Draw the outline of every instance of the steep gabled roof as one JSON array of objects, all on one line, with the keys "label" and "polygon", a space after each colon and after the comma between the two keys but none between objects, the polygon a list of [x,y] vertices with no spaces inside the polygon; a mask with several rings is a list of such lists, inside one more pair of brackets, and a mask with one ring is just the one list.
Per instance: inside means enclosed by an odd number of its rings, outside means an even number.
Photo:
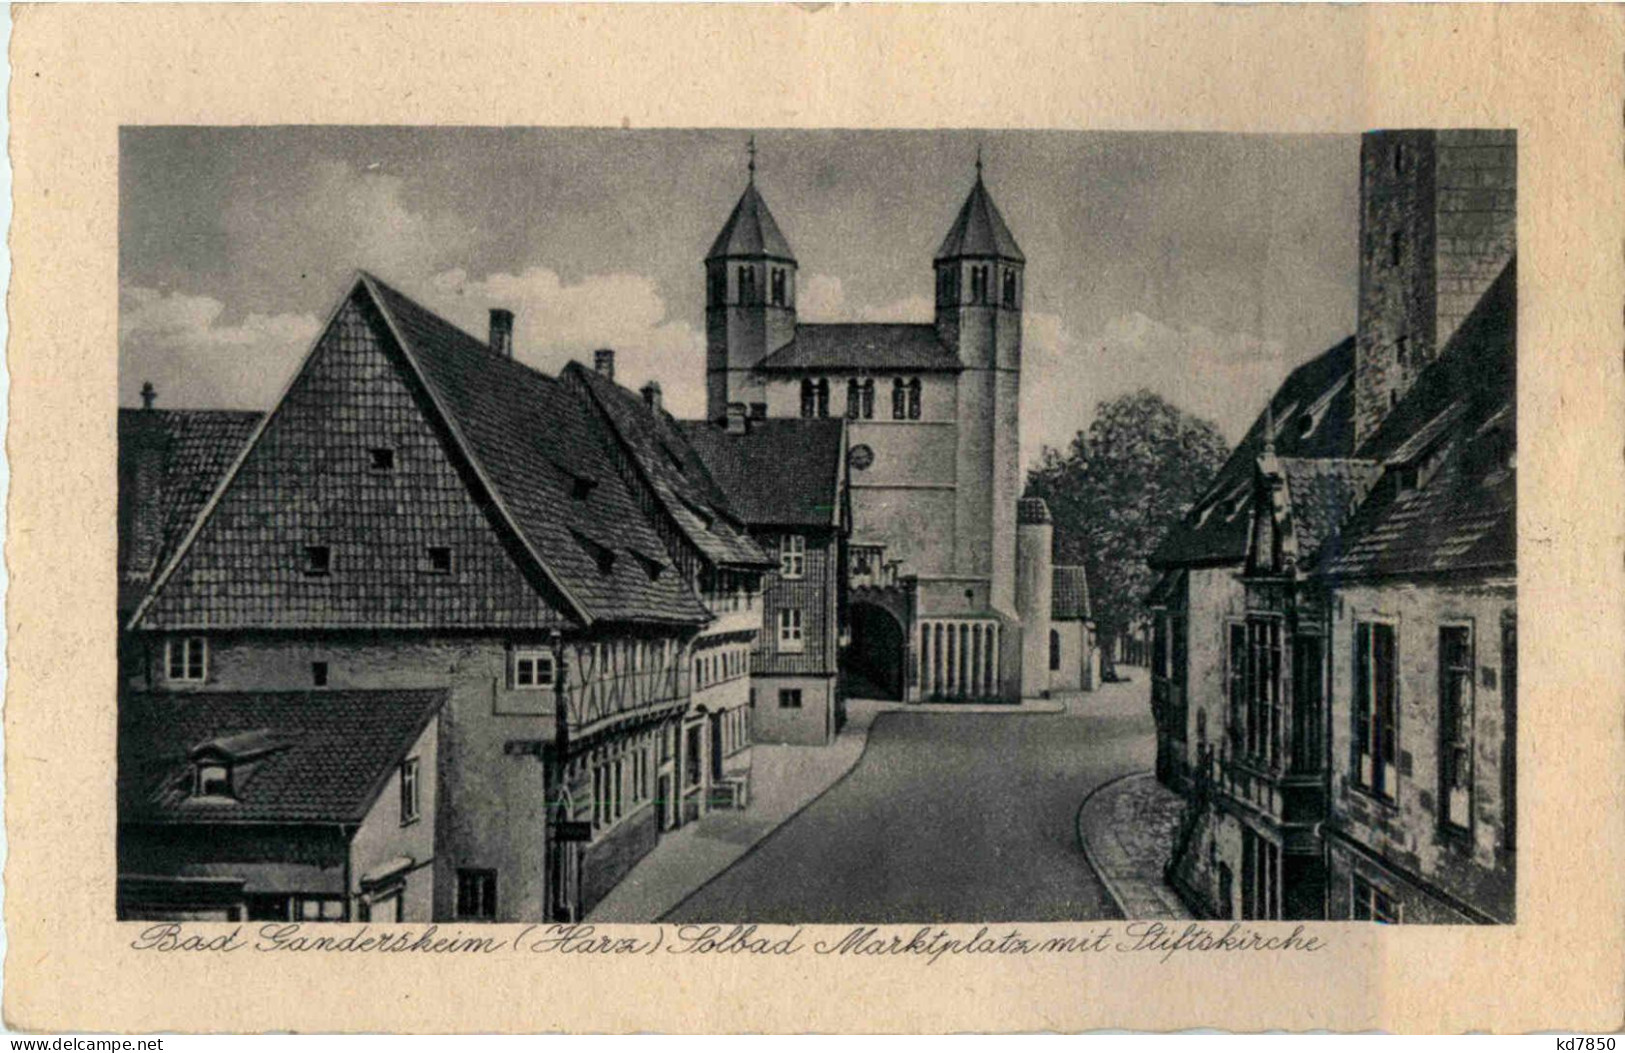
[{"label": "steep gabled roof", "polygon": [[837,526],[842,482],[845,420],[837,418],[820,419],[774,418],[749,420],[743,433],[731,434],[723,426],[707,421],[681,421],[677,423],[741,518],[750,526]]},{"label": "steep gabled roof", "polygon": [[118,416],[119,493],[118,506],[119,611],[124,612],[140,600],[155,573],[163,567],[263,416],[259,412],[216,410],[156,410],[120,408]]},{"label": "steep gabled roof", "polygon": [[711,563],[720,567],[767,568],[777,564],[745,532],[743,522],[684,433],[666,413],[649,408],[640,397],[597,372],[572,361],[565,369],[564,378],[580,386],[600,409],[635,464],[642,479],[683,536]]},{"label": "steep gabled roof", "polygon": [[1024,256],[984,184],[979,171],[975,183],[935,256],[936,262],[963,257],[996,257],[1020,263],[1024,261]]},{"label": "steep gabled roof", "polygon": [[1087,620],[1092,617],[1086,571],[1084,566],[1054,566],[1052,574],[1052,609],[1051,616],[1053,620]]},{"label": "steep gabled roof", "polygon": [[1287,502],[1299,566],[1308,566],[1323,556],[1334,554],[1340,547],[1339,534],[1381,473],[1381,467],[1374,462],[1347,458],[1279,458],[1278,463],[1285,482]]},{"label": "steep gabled roof", "polygon": [[868,371],[957,372],[963,368],[956,354],[941,342],[934,325],[929,323],[803,323],[797,325],[793,340],[768,355],[755,368],[764,371]]},{"label": "steep gabled roof", "polygon": [[[118,741],[119,823],[182,823],[292,822],[355,823],[364,818],[391,775],[446,700],[445,689],[371,691],[131,693],[120,699]],[[194,759],[223,759],[233,764],[231,797],[195,795]]]},{"label": "steep gabled roof", "polygon": [[745,257],[769,257],[794,262],[794,253],[752,180],[747,186],[706,256],[707,261],[722,258]]},{"label": "steep gabled roof", "polygon": [[[423,393],[418,407],[442,434],[449,453],[469,470],[460,478],[522,571],[537,582],[528,604],[532,609],[557,605],[557,614],[531,610],[525,625],[562,617],[582,623],[598,620],[702,624],[708,616],[698,600],[669,566],[663,543],[614,468],[610,455],[614,439],[579,393],[491,348],[364,272],[342,300],[287,390],[294,390],[347,310],[373,311],[386,329],[387,359],[403,367],[410,386]],[[388,625],[470,628],[512,623],[514,616],[486,591],[451,611],[441,607],[375,612]],[[284,408],[286,392],[196,522],[131,622],[138,625],[253,452]],[[369,590],[392,589],[412,604],[431,591],[409,563],[373,570],[391,580],[356,583],[342,627],[362,627]],[[277,580],[224,583],[246,606],[243,613],[212,617],[209,625],[252,628],[276,602]],[[375,510],[409,534],[429,536],[441,529],[434,506],[412,503]],[[276,625],[321,626],[333,620],[323,605],[306,600],[293,623],[279,616]],[[277,508],[262,509],[265,523],[276,522]]]},{"label": "steep gabled roof", "polygon": [[1246,557],[1254,493],[1253,481],[1258,459],[1263,452],[1266,424],[1273,424],[1274,448],[1281,457],[1312,458],[1350,457],[1353,452],[1353,397],[1354,339],[1350,337],[1291,372],[1186,517],[1175,526],[1149,562],[1158,568],[1239,562]]}]

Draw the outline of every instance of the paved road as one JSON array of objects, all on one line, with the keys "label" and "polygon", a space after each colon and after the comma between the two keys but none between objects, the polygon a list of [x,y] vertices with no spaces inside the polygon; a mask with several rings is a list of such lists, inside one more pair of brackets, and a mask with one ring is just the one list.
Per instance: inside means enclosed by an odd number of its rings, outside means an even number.
[{"label": "paved road", "polygon": [[1095,785],[1154,764],[1154,737],[1143,670],[1129,670],[1135,681],[1072,698],[1065,714],[885,713],[876,720],[864,757],[851,774],[666,916],[672,922],[940,922],[976,920],[1038,921],[1116,917],[1115,911],[1077,847],[1075,819],[1081,801]]}]

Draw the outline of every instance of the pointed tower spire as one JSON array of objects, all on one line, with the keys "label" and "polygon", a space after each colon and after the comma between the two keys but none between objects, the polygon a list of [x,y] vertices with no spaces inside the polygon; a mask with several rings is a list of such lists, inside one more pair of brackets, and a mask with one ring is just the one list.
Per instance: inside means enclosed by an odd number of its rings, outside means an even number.
[{"label": "pointed tower spire", "polygon": [[976,158],[975,162],[976,180],[979,185],[982,181],[983,166],[982,145],[979,140],[976,149]]},{"label": "pointed tower spire", "polygon": [[748,183],[753,186],[756,172],[756,157],[757,151],[754,133],[749,138],[747,146],[748,160]]},{"label": "pointed tower spire", "polygon": [[1273,406],[1273,402],[1268,402],[1266,406],[1263,445],[1263,455],[1268,456],[1273,456],[1275,452],[1275,422]]}]

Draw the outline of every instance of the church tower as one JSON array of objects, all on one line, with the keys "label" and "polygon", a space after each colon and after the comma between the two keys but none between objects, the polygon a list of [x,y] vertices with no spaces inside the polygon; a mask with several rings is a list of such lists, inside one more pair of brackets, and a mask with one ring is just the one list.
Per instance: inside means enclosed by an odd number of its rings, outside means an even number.
[{"label": "church tower", "polygon": [[958,381],[955,573],[964,578],[986,578],[989,582],[988,606],[1008,616],[1016,612],[1014,591],[1017,505],[1020,496],[1019,403],[1024,256],[983,183],[981,158],[977,158],[975,183],[936,255],[936,329],[942,344],[956,352],[963,368]]},{"label": "church tower", "polygon": [[754,415],[765,415],[766,394],[751,372],[764,357],[793,340],[796,329],[795,290],[797,265],[790,246],[755,185],[755,139],[751,139],[748,184],[706,256],[707,288],[707,419],[723,420],[729,403],[745,403]]}]

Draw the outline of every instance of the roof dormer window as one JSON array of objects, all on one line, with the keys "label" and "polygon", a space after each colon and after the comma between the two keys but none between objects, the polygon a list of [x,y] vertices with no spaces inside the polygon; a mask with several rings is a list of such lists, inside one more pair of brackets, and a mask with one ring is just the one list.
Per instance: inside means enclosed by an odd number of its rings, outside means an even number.
[{"label": "roof dormer window", "polygon": [[229,764],[218,760],[201,760],[194,765],[194,795],[202,797],[233,797],[232,790],[231,768]]},{"label": "roof dormer window", "polygon": [[304,555],[304,571],[307,576],[327,576],[331,573],[332,565],[332,555],[330,546],[324,545],[305,546]]},{"label": "roof dormer window", "polygon": [[395,449],[386,447],[376,447],[368,449],[369,465],[370,471],[382,474],[393,472],[395,465]]}]

